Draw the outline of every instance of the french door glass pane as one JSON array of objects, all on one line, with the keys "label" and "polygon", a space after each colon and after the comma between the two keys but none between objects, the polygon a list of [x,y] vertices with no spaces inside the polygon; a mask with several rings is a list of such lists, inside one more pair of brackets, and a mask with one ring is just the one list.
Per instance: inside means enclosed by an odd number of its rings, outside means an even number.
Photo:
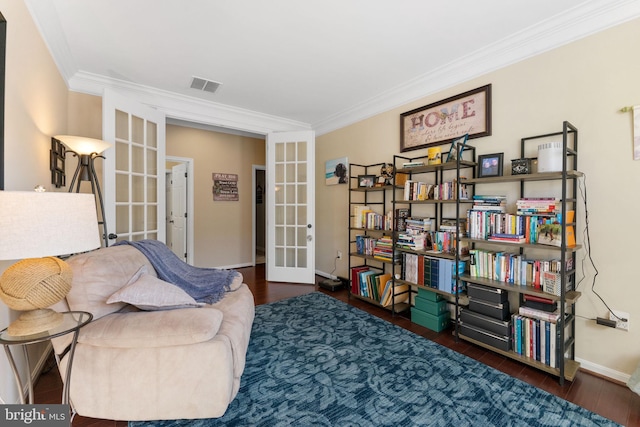
[{"label": "french door glass pane", "polygon": [[115,114],[116,116],[115,122],[116,128],[116,139],[126,140],[130,139],[129,138],[128,113],[122,111],[116,110]]},{"label": "french door glass pane", "polygon": [[116,152],[116,157],[115,155],[116,163],[116,171],[129,171],[129,148],[128,144],[120,142],[116,142],[115,146]]},{"label": "french door glass pane", "polygon": [[144,119],[140,118],[141,117],[132,116],[132,130],[131,141],[135,143],[143,145],[145,143],[144,132],[145,128],[144,123]]},{"label": "french door glass pane", "polygon": [[131,177],[132,181],[132,202],[137,203],[144,203],[144,184],[145,180],[143,176],[134,175]]},{"label": "french door glass pane", "polygon": [[116,173],[116,202],[129,202],[129,194],[128,175],[123,174],[119,173]]}]

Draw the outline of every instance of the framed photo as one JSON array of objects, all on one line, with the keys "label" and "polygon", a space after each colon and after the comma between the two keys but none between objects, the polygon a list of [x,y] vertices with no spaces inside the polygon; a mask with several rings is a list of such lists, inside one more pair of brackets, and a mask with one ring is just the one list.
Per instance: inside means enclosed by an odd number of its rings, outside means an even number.
[{"label": "framed photo", "polygon": [[491,135],[491,84],[436,102],[401,114],[401,133],[400,152],[424,148],[429,146],[441,144],[446,141],[456,137],[462,132],[468,133],[468,138],[476,138]]},{"label": "framed photo", "polygon": [[[459,158],[461,159],[462,153],[464,150],[466,143],[468,139],[468,134],[466,134],[461,137],[454,139],[450,148],[446,162],[450,162],[455,161]],[[459,148],[458,144],[462,144]]]},{"label": "framed photo", "polygon": [[478,163],[479,167],[478,172],[478,178],[493,177],[502,176],[503,172],[503,153],[494,153],[496,154],[478,155]]},{"label": "framed photo", "polygon": [[376,181],[376,176],[374,175],[358,175],[358,187],[361,188],[369,188],[374,187],[374,185]]}]

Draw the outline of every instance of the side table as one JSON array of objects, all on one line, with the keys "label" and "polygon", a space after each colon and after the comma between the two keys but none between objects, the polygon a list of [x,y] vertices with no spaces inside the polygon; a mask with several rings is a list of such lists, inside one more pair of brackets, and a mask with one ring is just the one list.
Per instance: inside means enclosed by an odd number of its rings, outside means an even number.
[{"label": "side table", "polygon": [[0,331],[0,342],[3,346],[13,372],[19,392],[21,404],[25,404],[26,402],[23,390],[23,384],[17,367],[10,348],[12,346],[22,346],[27,366],[28,374],[28,382],[29,404],[33,404],[34,397],[33,384],[27,348],[28,345],[50,340],[73,332],[72,344],[60,355],[56,358],[64,356],[68,349],[68,362],[63,389],[62,404],[69,404],[69,396],[70,378],[75,348],[80,328],[91,322],[93,317],[91,313],[80,311],[71,311],[62,313],[63,317],[62,323],[56,327],[44,332],[22,336],[12,336],[8,334],[6,329]]}]

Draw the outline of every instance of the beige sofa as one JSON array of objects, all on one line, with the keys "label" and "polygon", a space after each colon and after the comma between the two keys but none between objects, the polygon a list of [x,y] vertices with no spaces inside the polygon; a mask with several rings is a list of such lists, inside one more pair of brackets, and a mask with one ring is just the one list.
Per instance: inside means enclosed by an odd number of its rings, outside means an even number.
[{"label": "beige sofa", "polygon": [[[113,295],[132,289],[142,283],[159,282],[155,271],[145,256],[131,245],[104,248],[68,259],[74,273],[72,288],[66,299],[53,307],[59,311],[88,311],[94,315],[93,321],[81,329],[72,366],[70,400],[76,412],[86,417],[120,420],[194,419],[220,417],[238,392],[254,315],[254,297],[240,275],[222,300],[212,305],[190,308],[180,308],[143,311]],[[159,305],[171,305],[170,299],[175,297],[170,289],[165,299],[160,291],[136,297],[160,300]],[[54,340],[53,345],[57,354],[61,353],[72,338],[68,335]],[[64,380],[68,362],[68,355],[59,362],[60,373]],[[160,284],[157,289],[166,289]]]}]

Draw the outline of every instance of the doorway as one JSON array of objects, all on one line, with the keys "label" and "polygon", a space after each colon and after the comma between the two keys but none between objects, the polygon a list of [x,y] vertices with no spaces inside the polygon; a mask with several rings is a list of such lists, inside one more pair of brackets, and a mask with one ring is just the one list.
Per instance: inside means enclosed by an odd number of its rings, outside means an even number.
[{"label": "doorway", "polygon": [[166,161],[166,244],[180,259],[192,265],[194,257],[193,248],[193,159],[167,156]]},{"label": "doorway", "polygon": [[266,263],[266,173],[266,167],[263,165],[253,165],[253,229],[253,265],[262,264]]}]

